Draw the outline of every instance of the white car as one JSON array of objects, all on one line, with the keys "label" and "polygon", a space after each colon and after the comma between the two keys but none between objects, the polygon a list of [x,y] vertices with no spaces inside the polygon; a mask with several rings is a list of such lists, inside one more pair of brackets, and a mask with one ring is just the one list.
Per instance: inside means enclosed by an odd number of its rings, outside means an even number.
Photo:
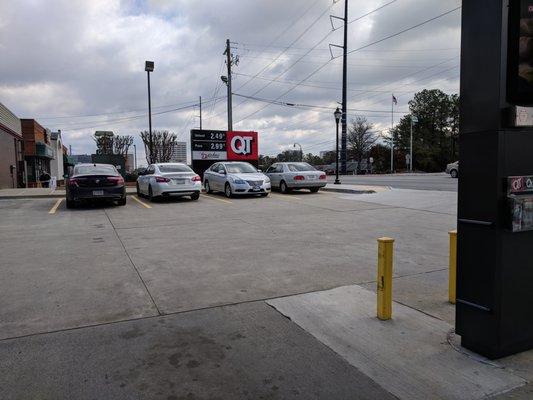
[{"label": "white car", "polygon": [[138,176],[136,187],[138,196],[146,196],[151,200],[161,197],[176,196],[189,196],[193,201],[199,198],[201,190],[201,178],[187,165],[180,163],[159,163],[149,165],[143,173]]},{"label": "white car", "polygon": [[271,185],[270,178],[258,170],[253,166],[246,162],[217,162],[205,171],[203,179],[205,191],[209,193],[216,191],[224,192],[227,197],[231,197],[235,195],[255,194],[264,197],[268,196],[271,190]]}]

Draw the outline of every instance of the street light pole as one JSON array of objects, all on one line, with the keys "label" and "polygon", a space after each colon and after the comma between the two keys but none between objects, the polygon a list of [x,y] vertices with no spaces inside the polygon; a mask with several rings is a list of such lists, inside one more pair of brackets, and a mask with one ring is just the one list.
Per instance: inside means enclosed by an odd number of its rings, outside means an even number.
[{"label": "street light pole", "polygon": [[339,184],[341,183],[339,179],[339,122],[341,118],[342,114],[342,113],[337,106],[337,109],[335,110],[334,115],[336,123],[336,178],[334,184]]},{"label": "street light pole", "polygon": [[415,115],[411,116],[410,131],[410,159],[409,157],[410,170],[411,174],[413,171],[413,125],[416,123],[418,123],[418,119]]},{"label": "street light pole", "polygon": [[137,168],[137,157],[136,146],[137,145],[133,144],[134,150],[134,170],[138,169]]},{"label": "street light pole", "polygon": [[145,61],[145,71],[147,72],[148,92],[148,98],[149,120],[149,142],[150,160],[153,154],[153,143],[152,130],[151,107],[151,99],[150,76],[150,72],[153,72],[154,68],[154,62],[152,61]]}]

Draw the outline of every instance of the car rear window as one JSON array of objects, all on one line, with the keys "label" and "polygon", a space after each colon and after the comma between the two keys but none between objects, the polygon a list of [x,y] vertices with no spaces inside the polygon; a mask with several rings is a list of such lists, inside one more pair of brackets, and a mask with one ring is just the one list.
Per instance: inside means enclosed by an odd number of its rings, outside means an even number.
[{"label": "car rear window", "polygon": [[186,172],[193,172],[188,166],[184,165],[159,165],[159,170],[163,173]]},{"label": "car rear window", "polygon": [[74,175],[97,175],[95,174],[102,175],[118,175],[117,171],[114,166],[108,165],[87,165],[85,166],[76,166],[74,170]]},{"label": "car rear window", "polygon": [[306,171],[315,171],[316,169],[312,166],[306,163],[292,163],[287,165],[289,170],[289,171],[293,172]]}]

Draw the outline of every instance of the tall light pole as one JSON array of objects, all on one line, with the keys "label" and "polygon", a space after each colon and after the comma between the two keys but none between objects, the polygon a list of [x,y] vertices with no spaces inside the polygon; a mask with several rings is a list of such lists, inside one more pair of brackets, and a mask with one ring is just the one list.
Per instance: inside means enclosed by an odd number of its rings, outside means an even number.
[{"label": "tall light pole", "polygon": [[148,90],[148,94],[149,128],[149,147],[150,155],[149,157],[151,158],[153,154],[153,147],[152,149],[153,143],[152,131],[151,108],[151,99],[150,76],[150,72],[153,72],[154,68],[154,62],[152,61],[145,61],[145,70],[147,73]]},{"label": "tall light pole", "polygon": [[223,54],[226,55],[227,73],[227,77],[221,77],[222,81],[227,84],[227,99],[228,127],[228,131],[233,131],[232,114],[232,75],[231,68],[234,61],[231,52],[231,43],[228,38],[226,41],[226,48]]},{"label": "tall light pole", "polygon": [[339,179],[339,123],[342,116],[342,112],[340,111],[338,107],[337,107],[334,113],[334,115],[336,123],[336,178],[334,184],[339,184],[341,183]]},{"label": "tall light pole", "polygon": [[134,150],[134,170],[138,169],[137,168],[137,155],[136,146],[137,145],[133,144]]},{"label": "tall light pole", "polygon": [[303,160],[303,153],[302,146],[298,143],[294,143],[293,146],[295,149],[297,145],[298,145],[300,149],[300,162],[304,161]]},{"label": "tall light pole", "polygon": [[410,172],[413,172],[413,127],[415,123],[418,123],[418,119],[416,116],[412,115],[411,117],[410,130],[410,156],[409,160],[410,168]]}]

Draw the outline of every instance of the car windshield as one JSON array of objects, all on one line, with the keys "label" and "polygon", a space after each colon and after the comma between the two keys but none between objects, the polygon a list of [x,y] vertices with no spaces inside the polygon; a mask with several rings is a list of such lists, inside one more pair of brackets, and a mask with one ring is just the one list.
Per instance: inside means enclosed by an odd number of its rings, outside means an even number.
[{"label": "car windshield", "polygon": [[312,166],[307,163],[290,163],[292,164],[287,164],[288,169],[292,172],[305,171],[315,171],[316,169]]},{"label": "car windshield", "polygon": [[256,173],[257,171],[251,164],[245,163],[233,163],[231,164],[225,164],[228,173]]},{"label": "car windshield", "polygon": [[82,166],[76,166],[74,170],[74,175],[116,175],[118,174],[114,166],[108,165],[84,165]]},{"label": "car windshield", "polygon": [[185,165],[175,164],[169,164],[167,165],[159,165],[159,170],[163,173],[186,172],[192,172],[192,171],[189,167]]}]

